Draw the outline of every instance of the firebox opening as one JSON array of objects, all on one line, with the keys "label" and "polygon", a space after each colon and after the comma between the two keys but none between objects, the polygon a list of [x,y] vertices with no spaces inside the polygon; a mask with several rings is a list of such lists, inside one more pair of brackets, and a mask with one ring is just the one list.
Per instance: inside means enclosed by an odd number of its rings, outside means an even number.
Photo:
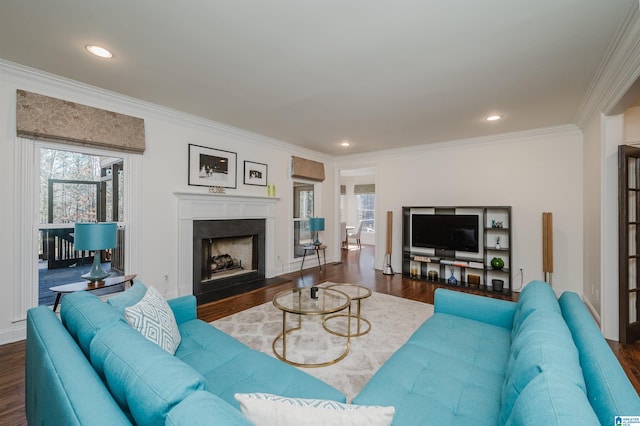
[{"label": "firebox opening", "polygon": [[202,240],[203,266],[202,273],[202,283],[211,282],[223,278],[255,272],[257,269],[257,258],[255,255],[255,243],[257,238],[256,234],[251,236],[247,236],[220,238],[208,238]]}]

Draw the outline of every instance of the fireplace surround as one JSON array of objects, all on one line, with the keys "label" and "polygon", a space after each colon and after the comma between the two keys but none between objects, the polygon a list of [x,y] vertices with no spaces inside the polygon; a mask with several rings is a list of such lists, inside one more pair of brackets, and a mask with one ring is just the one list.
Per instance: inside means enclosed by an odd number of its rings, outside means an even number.
[{"label": "fireplace surround", "polygon": [[[275,258],[275,226],[276,204],[280,198],[272,197],[225,195],[219,194],[174,192],[178,200],[178,295],[195,294],[200,304],[231,295],[236,291],[243,292],[262,286],[276,275]],[[200,267],[195,274],[194,256],[202,257],[202,249],[194,248],[194,223],[239,220],[256,220],[264,224],[264,256],[259,257],[262,261],[262,266],[258,260],[256,269],[258,274],[263,274],[262,279],[254,274],[245,274],[245,282],[234,286],[237,288],[233,291],[227,289],[212,295],[197,295],[199,285],[195,283],[197,276],[198,282],[202,281]],[[255,233],[240,232],[241,236],[254,238]],[[225,238],[230,235],[218,234],[219,238]],[[198,246],[202,248],[202,239],[198,239]],[[222,283],[221,288],[227,285]],[[260,242],[257,249],[260,250]]]}]

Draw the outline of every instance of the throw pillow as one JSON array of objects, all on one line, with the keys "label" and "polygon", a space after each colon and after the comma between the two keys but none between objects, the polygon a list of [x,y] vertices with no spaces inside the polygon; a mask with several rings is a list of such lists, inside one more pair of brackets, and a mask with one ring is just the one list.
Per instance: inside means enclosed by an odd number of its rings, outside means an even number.
[{"label": "throw pillow", "polygon": [[167,351],[173,355],[180,343],[181,337],[173,312],[164,298],[153,286],[150,286],[146,292],[145,296],[139,302],[132,306],[125,308],[125,317],[131,326],[136,329],[148,339]]},{"label": "throw pillow", "polygon": [[234,394],[235,399],[239,402],[242,413],[257,426],[296,426],[300,425],[311,426],[329,425],[334,426],[348,425],[353,426],[361,425],[366,426],[386,426],[391,425],[395,411],[394,407],[367,406],[341,403],[335,401],[325,400],[284,397],[265,393],[251,393],[249,394]]}]

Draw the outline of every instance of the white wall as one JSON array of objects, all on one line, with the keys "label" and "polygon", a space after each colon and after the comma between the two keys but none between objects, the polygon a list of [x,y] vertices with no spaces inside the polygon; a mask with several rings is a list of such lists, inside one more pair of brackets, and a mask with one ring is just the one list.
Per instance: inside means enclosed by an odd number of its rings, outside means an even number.
[{"label": "white wall", "polygon": [[[395,272],[401,271],[401,248],[402,206],[435,206],[512,205],[514,290],[518,288],[522,279],[525,284],[534,279],[543,279],[541,234],[542,212],[553,212],[554,229],[554,273],[552,279],[554,289],[559,293],[566,290],[582,293],[583,271],[583,241],[582,134],[574,125],[488,138],[480,138],[378,153],[337,158],[335,162],[336,169],[347,169],[374,164],[378,174],[376,182],[377,217],[381,217],[389,210],[393,211],[393,243],[392,266]],[[386,221],[377,221],[377,245],[383,247],[386,228]],[[376,268],[382,268],[384,252],[376,250]],[[518,272],[522,268],[523,276]]]},{"label": "white wall", "polygon": [[[24,195],[14,188],[16,141],[15,117],[16,89],[21,89],[139,117],[145,119],[146,150],[142,157],[142,197],[140,217],[141,237],[137,243],[140,248],[140,268],[134,272],[146,283],[156,286],[169,297],[177,296],[177,199],[173,192],[190,192],[207,193],[207,188],[187,185],[188,166],[187,161],[189,143],[237,152],[238,189],[227,189],[226,194],[266,196],[266,188],[243,185],[243,161],[250,160],[268,164],[268,180],[276,185],[278,198],[276,231],[277,237],[275,260],[278,274],[298,268],[299,263],[292,263],[290,218],[292,210],[291,201],[290,156],[295,155],[326,163],[326,177],[317,206],[320,214],[328,217],[334,210],[332,193],[334,173],[326,156],[265,137],[76,83],[5,62],[0,61],[0,163],[0,198],[4,201],[0,210],[0,220],[5,228],[3,243],[0,247],[1,268],[5,277],[0,284],[3,296],[0,300],[0,343],[16,340],[24,337],[24,321],[13,321],[12,306],[15,295],[14,277],[19,277],[17,254],[14,249],[17,240],[26,236],[11,234],[18,218],[11,202]],[[333,241],[334,232],[329,228],[324,237],[328,243],[327,262],[338,257],[339,241]]]}]

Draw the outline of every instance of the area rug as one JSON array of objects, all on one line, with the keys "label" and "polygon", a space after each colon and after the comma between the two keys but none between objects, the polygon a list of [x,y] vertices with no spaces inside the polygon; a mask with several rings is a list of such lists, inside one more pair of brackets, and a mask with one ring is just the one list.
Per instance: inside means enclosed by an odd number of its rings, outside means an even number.
[{"label": "area rug", "polygon": [[[333,386],[345,394],[348,402],[352,400],[380,367],[411,335],[423,322],[433,314],[433,305],[405,299],[381,293],[373,292],[370,298],[362,300],[362,316],[371,322],[371,331],[359,337],[351,337],[351,345],[349,353],[344,359],[330,366],[310,368],[299,367],[304,371]],[[270,301],[261,305],[215,321],[211,324],[252,348],[274,357],[272,345],[274,339],[282,330],[282,312],[273,306]],[[302,320],[302,331],[290,333],[287,339],[287,358],[297,362],[321,362],[338,357],[346,348],[346,339],[332,335],[322,328],[321,316],[304,316]],[[334,318],[326,324],[334,330],[339,331],[346,329],[346,318]],[[297,324],[297,315],[287,314],[287,327]],[[276,349],[281,352],[281,341],[277,341]],[[353,320],[352,327],[356,326]],[[355,302],[353,308],[355,314]]]}]

